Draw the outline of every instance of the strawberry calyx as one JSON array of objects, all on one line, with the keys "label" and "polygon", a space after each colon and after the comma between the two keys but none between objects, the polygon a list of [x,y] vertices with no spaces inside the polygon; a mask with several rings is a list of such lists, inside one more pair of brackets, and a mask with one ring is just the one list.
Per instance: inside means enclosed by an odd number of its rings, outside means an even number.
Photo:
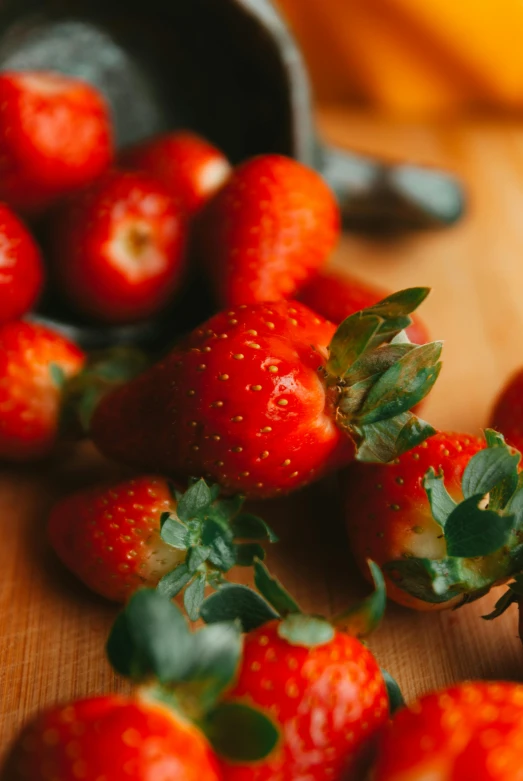
[{"label": "strawberry calyx", "polygon": [[270,527],[258,516],[241,512],[244,497],[238,495],[226,498],[220,497],[220,486],[207,484],[204,479],[194,480],[185,493],[173,488],[176,505],[175,511],[163,513],[160,520],[162,541],[178,550],[186,552],[185,559],[159,581],[157,588],[159,593],[171,599],[183,591],[183,602],[189,618],[194,621],[200,617],[200,610],[204,600],[206,585],[218,591],[228,585],[223,575],[235,566],[252,566],[255,561],[265,558],[265,552],[258,540],[274,542],[278,539]]},{"label": "strawberry calyx", "polygon": [[419,346],[411,343],[403,331],[413,322],[409,315],[422,303],[430,291],[420,287],[399,291],[368,308],[349,316],[338,328],[329,346],[329,356],[322,373],[327,387],[337,389],[336,416],[338,425],[351,437],[357,447],[357,460],[371,462],[388,462],[419,444],[435,432],[432,426],[416,417],[410,410],[427,395],[436,381],[441,368],[440,357],[443,343],[434,342]]},{"label": "strawberry calyx", "polygon": [[233,683],[241,661],[242,651],[241,627],[234,621],[219,622],[192,633],[180,609],[166,597],[152,589],[141,589],[134,594],[115,621],[108,639],[106,649],[108,658],[115,671],[140,686],[139,696],[146,700],[158,701],[195,723],[204,733],[217,753],[231,760],[244,761],[258,761],[272,752],[280,737],[278,728],[266,714],[240,701],[230,700],[220,703],[220,698]]},{"label": "strawberry calyx", "polygon": [[441,528],[441,537],[446,543],[446,556],[436,559],[410,557],[386,563],[384,568],[399,588],[424,601],[435,604],[456,600],[458,606],[479,598],[488,592],[491,587],[506,580],[523,569],[523,477],[519,472],[520,454],[509,447],[501,434],[488,428],[485,432],[487,447],[471,458],[463,474],[461,487],[464,499],[458,503],[446,491],[443,472],[438,474],[431,467],[426,474],[423,483],[434,519]]},{"label": "strawberry calyx", "polygon": [[261,560],[256,560],[253,565],[256,590],[244,585],[231,584],[205,599],[199,616],[209,625],[226,620],[238,620],[245,632],[251,631],[274,619],[280,619],[278,633],[291,644],[307,647],[326,644],[331,641],[337,629],[360,638],[367,635],[377,627],[383,616],[386,604],[386,593],[384,579],[378,566],[373,561],[369,563],[375,586],[374,592],[355,606],[331,619],[306,614],[277,578],[271,575]]}]

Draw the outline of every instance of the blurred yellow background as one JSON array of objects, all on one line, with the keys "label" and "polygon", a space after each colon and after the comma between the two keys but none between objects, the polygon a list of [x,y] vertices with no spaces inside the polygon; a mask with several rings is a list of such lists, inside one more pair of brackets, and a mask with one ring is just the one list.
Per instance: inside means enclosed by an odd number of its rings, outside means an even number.
[{"label": "blurred yellow background", "polygon": [[523,0],[275,0],[286,17],[300,43],[310,69],[316,95],[321,101],[360,102],[382,112],[411,116],[453,115],[474,112],[516,113],[523,107]]}]

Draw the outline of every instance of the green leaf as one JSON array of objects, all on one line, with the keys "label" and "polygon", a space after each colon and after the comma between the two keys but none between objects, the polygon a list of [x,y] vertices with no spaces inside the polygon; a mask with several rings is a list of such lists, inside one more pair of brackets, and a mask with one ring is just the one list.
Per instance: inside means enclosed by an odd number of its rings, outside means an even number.
[{"label": "green leaf", "polygon": [[381,316],[386,320],[392,320],[409,315],[417,309],[430,293],[430,288],[426,287],[414,287],[398,291],[390,295],[363,311]]},{"label": "green leaf", "polygon": [[254,579],[256,587],[275,610],[283,617],[292,613],[302,613],[301,609],[292,597],[275,577],[271,576],[267,568],[259,561],[254,561]]},{"label": "green leaf", "polygon": [[435,429],[430,425],[409,412],[407,412],[389,420],[362,426],[361,429],[356,429],[359,433],[356,459],[360,461],[373,463],[388,463],[403,453],[408,451],[436,433]]},{"label": "green leaf", "polygon": [[66,380],[66,375],[64,371],[60,365],[54,362],[50,362],[48,366],[49,372],[53,383],[58,389],[62,389],[64,387]]},{"label": "green leaf", "polygon": [[378,377],[384,373],[402,357],[412,350],[416,349],[416,346],[410,343],[391,343],[364,354],[355,362],[344,376],[344,380],[351,385],[367,379],[371,377]]},{"label": "green leaf", "polygon": [[406,704],[399,686],[395,679],[385,670],[382,667],[381,673],[385,683],[387,690],[389,702],[389,710],[391,715],[395,714],[397,710],[403,708]]},{"label": "green leaf", "polygon": [[278,626],[278,635],[292,645],[310,648],[327,644],[334,638],[335,630],[333,626],[325,619],[301,614],[301,613],[288,615]]},{"label": "green leaf", "polygon": [[262,539],[266,539],[272,543],[278,542],[278,538],[271,528],[266,524],[264,520],[252,514],[243,513],[235,518],[231,524],[231,530],[236,538],[249,539],[255,540]]},{"label": "green leaf", "polygon": [[240,763],[251,763],[261,760],[270,755],[277,745],[280,737],[279,731],[275,724],[262,712],[254,709],[242,702],[229,701],[221,703],[212,711],[208,713],[201,727],[216,752],[227,760]]},{"label": "green leaf", "polygon": [[218,622],[232,620],[239,620],[245,633],[266,623],[271,620],[279,618],[278,614],[271,608],[269,604],[252,589],[246,586],[232,584],[223,587],[216,593],[206,598],[200,610],[200,616],[206,623],[211,624]]},{"label": "green leaf", "polygon": [[230,570],[236,563],[236,553],[231,529],[223,526],[213,519],[207,519],[204,525],[201,538],[202,544],[209,548],[209,561],[215,566],[223,572]]},{"label": "green leaf", "polygon": [[479,451],[469,461],[463,475],[462,482],[462,490],[466,499],[479,495],[483,496],[488,493],[497,485],[506,480],[510,480],[514,491],[517,485],[517,469],[520,458],[519,454],[513,456],[507,448],[497,446]]},{"label": "green leaf", "polygon": [[204,599],[206,580],[206,575],[201,573],[188,585],[184,593],[184,607],[191,621],[196,621],[200,616],[200,609]]},{"label": "green leaf", "polygon": [[223,498],[213,504],[212,509],[212,517],[219,521],[230,523],[232,520],[239,512],[244,502],[244,497],[241,495],[236,495],[227,498]]},{"label": "green leaf", "polygon": [[431,467],[424,476],[423,482],[423,486],[426,492],[434,520],[444,529],[449,515],[456,508],[456,503],[448,493],[444,483],[444,474],[437,475],[432,467]]},{"label": "green leaf", "polygon": [[188,521],[198,516],[199,514],[208,509],[212,501],[212,495],[211,490],[204,480],[200,479],[195,483],[182,495],[177,504],[176,513],[178,517],[181,521]]},{"label": "green leaf", "polygon": [[186,550],[189,544],[188,535],[188,530],[186,526],[171,515],[167,513],[163,513],[161,521],[161,537],[164,542],[173,547],[180,550]]},{"label": "green leaf", "polygon": [[184,563],[179,565],[160,580],[157,586],[157,590],[160,595],[167,597],[171,599],[181,592],[182,590],[193,577],[193,573],[189,571],[187,564]]},{"label": "green leaf", "polygon": [[459,583],[459,574],[456,570],[456,564],[460,561],[455,559],[444,559],[437,561],[412,557],[388,562],[382,567],[389,576],[394,584],[414,597],[431,604],[439,604],[447,602],[460,595],[464,590]]},{"label": "green leaf", "polygon": [[161,683],[176,680],[185,670],[191,637],[185,620],[181,612],[174,604],[154,590],[143,589],[138,591],[131,597],[124,610],[115,621],[107,643],[107,652],[110,663],[117,672],[136,681],[141,681],[153,674]]},{"label": "green leaf", "polygon": [[454,557],[464,557],[469,558],[488,555],[502,548],[507,541],[514,523],[514,516],[502,516],[490,510],[481,510],[478,506],[483,497],[481,493],[466,499],[456,507],[448,517],[445,526],[445,536],[448,555]]},{"label": "green leaf", "polygon": [[196,692],[201,704],[205,710],[214,705],[216,700],[231,684],[239,668],[242,652],[242,644],[241,627],[236,621],[216,622],[211,626],[207,626],[191,635],[191,644],[188,656],[186,660],[186,669],[180,679],[192,684],[189,690],[190,697]]},{"label": "green leaf", "polygon": [[375,589],[373,593],[356,605],[336,616],[333,621],[337,627],[349,634],[358,637],[364,637],[371,633],[379,624],[382,620],[386,609],[386,591],[385,582],[380,568],[372,561],[368,560],[368,564],[374,581]]},{"label": "green leaf", "polygon": [[195,546],[190,549],[186,559],[187,567],[190,573],[195,573],[198,569],[208,558],[210,554],[210,548],[205,546]]},{"label": "green leaf", "polygon": [[326,367],[327,373],[334,377],[341,377],[345,374],[360,355],[364,353],[382,322],[381,318],[373,314],[369,315],[364,312],[358,312],[345,319],[339,326],[329,346],[329,357]]},{"label": "green leaf", "polygon": [[404,355],[383,374],[369,391],[359,415],[360,424],[364,425],[390,418],[407,411],[418,403],[429,393],[438,376],[442,365],[438,362],[442,347],[442,342],[433,342],[415,348]]},{"label": "green leaf", "polygon": [[493,610],[489,613],[481,617],[485,620],[492,620],[501,616],[511,605],[519,602],[519,598],[512,590],[507,590],[496,602]]},{"label": "green leaf", "polygon": [[236,566],[251,567],[256,559],[263,560],[265,557],[265,552],[262,546],[256,543],[248,543],[244,544],[235,545]]}]

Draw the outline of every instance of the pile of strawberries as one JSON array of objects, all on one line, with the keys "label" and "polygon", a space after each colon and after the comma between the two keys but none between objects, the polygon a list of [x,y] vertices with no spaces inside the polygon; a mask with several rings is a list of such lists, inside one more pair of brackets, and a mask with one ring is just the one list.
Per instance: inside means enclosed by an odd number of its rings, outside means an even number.
[{"label": "pile of strawberries", "polygon": [[[124,605],[106,642],[113,669],[137,684],[132,697],[108,694],[55,707],[29,723],[7,757],[1,781],[365,781],[523,781],[523,686],[510,683],[465,683],[425,697],[407,708],[396,685],[361,640],[381,621],[387,596],[414,609],[444,609],[480,598],[497,584],[510,584],[489,619],[523,598],[523,489],[518,448],[523,446],[522,375],[515,378],[500,398],[484,437],[437,431],[415,414],[440,374],[441,342],[430,342],[422,323],[411,316],[430,291],[415,287],[389,295],[323,269],[339,237],[340,219],[334,196],[317,173],[286,157],[265,154],[233,167],[219,150],[193,133],[173,131],[115,155],[109,107],[93,86],[54,73],[1,73],[0,84],[0,460],[16,462],[38,459],[89,436],[102,454],[135,470],[135,476],[112,485],[97,485],[62,499],[52,511],[46,532],[57,555],[92,591]],[[263,564],[266,545],[277,544],[276,533],[243,503],[294,491],[338,471],[352,556],[375,590],[364,602],[328,619],[307,614]],[[205,288],[212,293],[206,320],[155,355],[123,347],[88,354],[68,337],[42,323],[34,307],[56,305],[76,323],[106,327],[163,319]],[[228,577],[235,566],[251,567],[254,587],[235,584]],[[206,624],[191,630],[186,619]]]}]

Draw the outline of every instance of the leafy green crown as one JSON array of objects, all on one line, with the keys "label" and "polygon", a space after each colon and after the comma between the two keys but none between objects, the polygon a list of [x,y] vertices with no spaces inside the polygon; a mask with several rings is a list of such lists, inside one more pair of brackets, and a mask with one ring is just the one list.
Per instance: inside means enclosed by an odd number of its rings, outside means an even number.
[{"label": "leafy green crown", "polygon": [[[410,557],[390,562],[384,568],[399,588],[424,601],[432,603],[444,603],[457,598],[460,605],[483,596],[496,583],[505,580],[523,568],[523,476],[517,471],[521,455],[508,447],[502,435],[487,428],[485,435],[487,446],[471,458],[463,474],[461,486],[464,499],[458,503],[449,495],[444,482],[444,475],[429,469],[424,478],[424,486],[434,518],[441,528],[441,535],[446,544],[446,555],[438,560]],[[523,582],[514,586],[523,594]]]},{"label": "leafy green crown", "polygon": [[349,316],[338,328],[329,346],[329,357],[324,369],[326,385],[338,388],[337,423],[355,440],[358,460],[372,462],[389,462],[436,432],[432,426],[416,417],[410,410],[428,394],[438,377],[441,367],[439,360],[442,348],[441,341],[418,346],[410,343],[404,331],[412,322],[410,315],[428,295],[429,288],[411,288],[393,294],[373,306]]},{"label": "leafy green crown", "polygon": [[157,589],[161,594],[171,599],[183,591],[184,606],[191,620],[198,620],[207,585],[216,590],[228,584],[223,575],[235,566],[251,566],[255,561],[265,558],[264,548],[255,540],[277,541],[276,535],[262,519],[250,513],[241,512],[244,498],[238,495],[230,498],[220,498],[220,486],[208,484],[202,479],[194,481],[184,493],[173,488],[177,506],[174,513],[163,513],[160,520],[162,540],[167,544],[186,553],[184,561],[180,563],[160,580]]}]

